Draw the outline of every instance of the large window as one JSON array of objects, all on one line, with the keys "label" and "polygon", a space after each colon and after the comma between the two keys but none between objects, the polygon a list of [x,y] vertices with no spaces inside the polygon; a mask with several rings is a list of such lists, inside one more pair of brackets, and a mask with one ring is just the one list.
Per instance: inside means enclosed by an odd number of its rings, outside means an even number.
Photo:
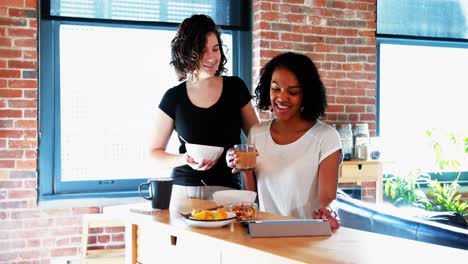
[{"label": "large window", "polygon": [[427,172],[435,172],[440,169],[436,166],[432,140],[426,135],[426,131],[433,131],[435,138],[445,147],[442,158],[462,161],[462,169],[465,173],[463,178],[467,179],[468,163],[467,156],[464,152],[463,142],[452,144],[450,140],[451,134],[462,138],[468,136],[468,125],[466,121],[466,90],[468,62],[468,0],[441,1],[417,0],[413,1],[399,0],[379,0],[377,4],[378,81],[378,132],[382,139],[386,159],[398,162],[399,166],[408,170],[421,169]]},{"label": "large window", "polygon": [[[379,133],[386,144],[384,148],[387,159],[395,161],[409,169],[420,168],[426,171],[437,171],[431,139],[426,135],[426,130],[433,130],[445,146],[451,146],[448,141],[450,133],[468,136],[468,126],[465,107],[466,101],[466,84],[468,80],[466,73],[468,66],[468,43],[453,43],[437,41],[379,39],[379,61],[380,125]],[[454,148],[447,152],[445,158],[458,159],[468,166],[462,143],[458,150]],[[468,167],[463,168],[468,171]]]},{"label": "large window", "polygon": [[[81,197],[101,197],[132,196],[136,195],[137,186],[147,178],[169,175],[170,171],[157,169],[149,156],[149,148],[153,132],[153,117],[162,96],[167,89],[178,84],[173,68],[169,65],[170,57],[170,42],[180,21],[193,13],[194,6],[201,7],[204,12],[214,18],[227,8],[249,11],[244,4],[229,6],[229,1],[220,1],[228,6],[220,7],[218,1],[64,1],[43,4],[40,28],[40,124],[39,175],[40,200]],[[249,84],[250,74],[246,69],[240,69],[240,65],[249,65],[251,56],[249,46],[250,39],[248,28],[237,25],[230,26],[224,15],[222,21],[215,21],[223,26],[223,42],[228,60],[228,75],[239,75]],[[169,144],[169,151],[178,152],[178,141],[174,133]]]}]

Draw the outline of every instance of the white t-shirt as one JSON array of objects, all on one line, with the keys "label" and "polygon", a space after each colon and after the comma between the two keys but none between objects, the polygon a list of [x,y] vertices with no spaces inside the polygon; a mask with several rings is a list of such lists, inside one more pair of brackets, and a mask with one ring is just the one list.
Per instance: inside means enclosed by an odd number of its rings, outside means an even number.
[{"label": "white t-shirt", "polygon": [[254,144],[259,154],[256,167],[257,186],[260,210],[272,213],[300,218],[312,218],[312,214],[313,210],[318,209],[318,187],[317,182],[318,168],[321,161],[337,150],[341,149],[341,142],[338,132],[331,126],[317,120],[316,124],[311,128],[300,138],[294,142],[289,144],[283,145],[276,144],[271,137],[270,128],[272,121],[261,123],[253,127],[249,133],[248,142]]}]

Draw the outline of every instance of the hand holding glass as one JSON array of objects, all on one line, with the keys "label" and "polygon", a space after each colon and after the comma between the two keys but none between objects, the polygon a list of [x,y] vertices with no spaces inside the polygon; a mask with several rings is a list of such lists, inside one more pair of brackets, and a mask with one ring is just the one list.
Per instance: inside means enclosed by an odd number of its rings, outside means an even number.
[{"label": "hand holding glass", "polygon": [[238,144],[234,146],[234,148],[237,154],[236,165],[236,169],[240,171],[253,170],[255,169],[256,165],[256,154],[257,156],[256,150],[254,145],[248,144]]}]

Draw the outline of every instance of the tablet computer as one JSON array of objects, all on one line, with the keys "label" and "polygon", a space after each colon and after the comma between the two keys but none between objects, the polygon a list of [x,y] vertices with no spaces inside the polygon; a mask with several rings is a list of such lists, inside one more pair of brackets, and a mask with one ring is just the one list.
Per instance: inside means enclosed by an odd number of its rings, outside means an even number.
[{"label": "tablet computer", "polygon": [[247,222],[248,226],[247,226],[249,237],[281,237],[304,236],[328,236],[332,234],[330,226],[328,220],[324,219],[296,219],[292,220],[263,220],[251,221]]}]

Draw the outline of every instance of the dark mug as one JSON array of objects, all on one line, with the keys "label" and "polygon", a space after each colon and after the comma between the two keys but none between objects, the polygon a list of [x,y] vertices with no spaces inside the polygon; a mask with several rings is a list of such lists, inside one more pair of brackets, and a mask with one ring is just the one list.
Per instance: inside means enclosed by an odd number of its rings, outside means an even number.
[{"label": "dark mug", "polygon": [[[145,183],[140,184],[138,189],[140,194],[144,199],[151,200],[152,208],[155,209],[168,209],[170,204],[171,197],[173,184],[173,178],[153,178],[155,179],[150,179]],[[142,192],[143,188],[147,188],[149,192],[149,196],[145,196]]]}]

